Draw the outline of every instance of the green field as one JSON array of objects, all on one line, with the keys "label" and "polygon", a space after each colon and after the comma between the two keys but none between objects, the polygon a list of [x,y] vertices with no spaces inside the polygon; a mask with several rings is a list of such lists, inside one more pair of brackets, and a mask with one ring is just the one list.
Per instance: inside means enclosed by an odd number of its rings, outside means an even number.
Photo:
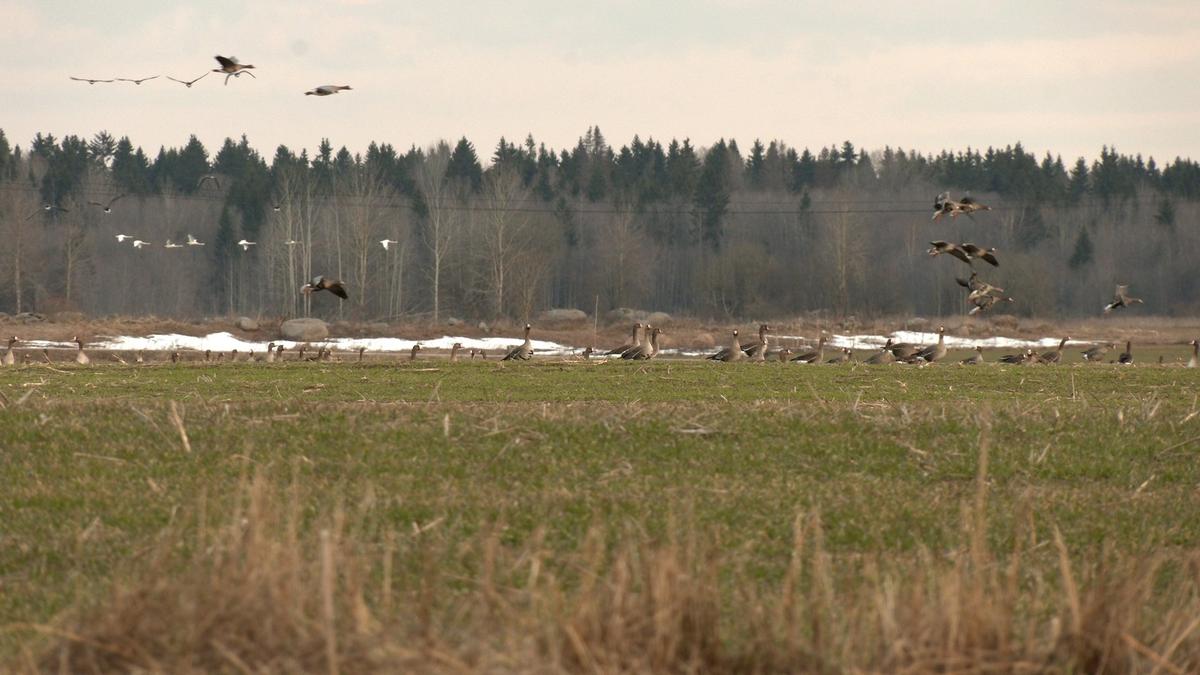
[{"label": "green field", "polygon": [[[658,669],[668,660],[614,661],[598,645],[637,652],[608,629],[562,637],[567,655],[494,629],[487,639],[472,631],[507,611],[503,626],[541,626],[593,590],[583,569],[610,576],[626,550],[643,570],[669,550],[701,571],[713,596],[716,644],[684,652],[706,671],[770,669],[779,663],[754,661],[752,625],[786,625],[754,614],[802,585],[809,612],[842,626],[835,639],[809,619],[797,623],[806,661],[784,661],[783,670],[900,667],[906,658],[884,648],[885,627],[855,633],[867,606],[924,573],[943,575],[912,591],[936,607],[949,574],[985,574],[984,555],[999,570],[1021,558],[1004,603],[1012,624],[1039,631],[1073,606],[1076,633],[1090,635],[1084,608],[1106,573],[1123,569],[1134,599],[1112,590],[1113,602],[1131,614],[1126,633],[1089,641],[1113,645],[1126,669],[1200,667],[1200,637],[1186,619],[1196,615],[1198,575],[1187,566],[1200,549],[1200,370],[1152,366],[814,367],[774,364],[541,362],[513,364],[429,360],[402,364],[254,364],[7,368],[0,374],[0,660],[19,668],[52,670],[66,643],[144,666],[186,670],[170,651],[199,649],[181,637],[150,647],[103,647],[118,632],[145,634],[111,617],[152,574],[183,588],[197,579],[222,525],[255,512],[247,500],[291,505],[296,511],[267,533],[300,547],[295,565],[317,565],[321,529],[344,533],[338,591],[361,582],[363,602],[393,638],[415,620],[389,592],[435,610],[441,654],[466,669],[487,669],[507,649],[583,672]],[[1060,654],[1053,667],[1087,669],[1086,649],[1040,632],[1034,637],[1009,636],[999,661]],[[333,652],[318,634],[314,660],[323,672],[339,653],[343,672],[369,671],[392,655],[347,638]],[[237,654],[221,665],[189,660],[187,668],[306,670],[308,661],[253,661],[261,646],[209,642]],[[564,603],[530,606],[531,588],[552,573]],[[326,617],[361,616],[339,599]],[[1064,566],[1078,574],[1080,600],[1061,575]],[[642,598],[655,575],[625,589]],[[486,620],[463,607],[487,606],[498,597]],[[407,651],[410,666],[433,657]],[[972,572],[957,571],[959,559],[975,562]],[[84,630],[108,625],[104,640]]]}]

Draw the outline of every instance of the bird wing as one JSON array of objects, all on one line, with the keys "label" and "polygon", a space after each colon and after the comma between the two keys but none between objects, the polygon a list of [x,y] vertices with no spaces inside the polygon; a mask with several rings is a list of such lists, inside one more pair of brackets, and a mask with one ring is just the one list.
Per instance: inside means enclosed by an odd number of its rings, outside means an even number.
[{"label": "bird wing", "polygon": [[344,287],[343,283],[339,281],[329,282],[326,288],[339,297],[343,299],[348,299],[348,295]]},{"label": "bird wing", "polygon": [[959,204],[963,206],[973,205],[977,203],[972,197],[968,196],[964,196],[960,201],[959,199]]},{"label": "bird wing", "polygon": [[108,202],[108,206],[110,207],[117,201],[125,197],[127,195],[125,194],[121,194],[115,197],[114,197]]},{"label": "bird wing", "polygon": [[946,252],[964,262],[970,264],[970,256],[959,247],[951,245],[946,251]]},{"label": "bird wing", "polygon": [[89,205],[102,206],[104,206],[104,204],[100,202],[90,200],[86,203]]},{"label": "bird wing", "polygon": [[236,57],[229,57],[229,58],[218,55],[214,57],[223,68],[228,68],[237,65],[237,61]]},{"label": "bird wing", "polygon": [[955,277],[955,281],[961,286],[965,288],[971,288],[971,283],[967,280],[957,277]]},{"label": "bird wing", "polygon": [[944,250],[950,246],[950,242],[940,241],[930,241],[932,247],[940,251]]},{"label": "bird wing", "polygon": [[993,253],[984,253],[979,257],[993,266],[998,267],[998,260]]}]

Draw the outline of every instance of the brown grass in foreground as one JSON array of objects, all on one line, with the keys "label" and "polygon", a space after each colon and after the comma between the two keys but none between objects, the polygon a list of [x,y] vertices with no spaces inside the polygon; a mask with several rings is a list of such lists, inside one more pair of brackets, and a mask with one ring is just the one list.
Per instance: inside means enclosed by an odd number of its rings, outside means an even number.
[{"label": "brown grass in foreground", "polygon": [[221,526],[208,525],[203,502],[192,517],[169,527],[105,600],[78,608],[51,626],[20,627],[36,635],[12,670],[20,672],[316,673],[469,672],[622,673],[784,673],[889,672],[914,673],[1180,673],[1200,671],[1200,560],[1196,554],[1146,557],[1108,553],[1072,560],[1059,536],[1034,552],[1030,526],[1001,557],[986,542],[986,458],[983,452],[976,500],[963,506],[963,547],[946,553],[837,559],[825,550],[819,515],[795,517],[791,562],[781,579],[757,580],[734,551],[724,551],[684,515],[666,541],[650,541],[635,524],[616,542],[594,527],[572,553],[552,555],[539,532],[521,543],[504,542],[502,525],[490,526],[471,542],[438,541],[435,522],[408,532],[380,533],[371,524],[372,501],[313,518],[301,512],[299,496],[278,490],[261,477],[248,481],[230,518]]}]

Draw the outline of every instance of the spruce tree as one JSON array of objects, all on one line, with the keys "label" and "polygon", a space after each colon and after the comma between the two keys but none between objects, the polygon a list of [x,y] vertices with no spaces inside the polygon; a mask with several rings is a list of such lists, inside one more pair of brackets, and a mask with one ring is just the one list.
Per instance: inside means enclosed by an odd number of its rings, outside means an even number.
[{"label": "spruce tree", "polygon": [[1090,264],[1093,259],[1093,245],[1086,227],[1081,229],[1076,241],[1073,252],[1068,262],[1069,266],[1073,271]]}]

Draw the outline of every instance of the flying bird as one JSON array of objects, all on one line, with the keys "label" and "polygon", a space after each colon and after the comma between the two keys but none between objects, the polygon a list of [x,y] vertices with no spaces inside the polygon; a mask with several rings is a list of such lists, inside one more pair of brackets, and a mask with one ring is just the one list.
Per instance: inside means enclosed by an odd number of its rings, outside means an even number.
[{"label": "flying bird", "polygon": [[1143,300],[1139,298],[1134,298],[1127,295],[1128,289],[1128,285],[1117,285],[1116,288],[1113,301],[1105,306],[1103,310],[1103,314],[1107,314],[1116,309],[1126,307],[1131,304],[1143,304]]},{"label": "flying bird", "polygon": [[137,79],[129,78],[116,78],[116,81],[131,82],[135,84],[135,85],[139,85],[143,82],[155,79],[161,76],[158,75]]},{"label": "flying bird", "polygon": [[281,205],[279,204],[272,204],[272,210],[275,212],[279,212],[281,209]]},{"label": "flying bird", "polygon": [[285,241],[284,244],[289,247],[297,245],[302,243],[296,240],[288,239],[290,240]]},{"label": "flying bird", "polygon": [[395,240],[385,239],[379,242],[385,251],[389,251],[389,245],[401,243]]},{"label": "flying bird", "polygon": [[249,247],[257,245],[257,242],[248,241],[244,238],[236,243],[236,245],[242,247],[243,251],[248,251]]},{"label": "flying bird", "polygon": [[102,79],[82,78],[71,76],[68,78],[75,81],[87,82],[90,86],[97,83],[110,83],[115,81],[112,79]]},{"label": "flying bird", "polygon": [[178,83],[185,85],[186,88],[191,88],[193,84],[207,76],[207,75],[211,73],[207,71],[200,76],[189,81],[180,80],[167,75],[167,79],[171,80]]},{"label": "flying bird", "polygon": [[984,210],[991,210],[991,207],[978,202],[969,196],[964,196],[960,201],[951,200],[949,192],[942,192],[935,199],[933,220],[937,220],[940,216],[947,215],[953,218],[960,214],[971,216],[973,212]]},{"label": "flying bird", "polygon": [[164,248],[171,249],[181,248],[184,246],[181,244],[177,244],[173,243],[169,238],[164,245]]},{"label": "flying bird", "polygon": [[322,275],[318,275],[309,283],[301,287],[302,293],[307,294],[327,290],[343,299],[348,299],[348,295],[342,282],[338,280],[328,279]]},{"label": "flying bird", "polygon": [[244,73],[249,75],[254,78],[254,74],[248,72],[249,68],[254,70],[255,66],[250,64],[239,64],[237,57],[225,57],[218,55],[214,57],[222,67],[214,69],[210,72],[226,73],[226,77],[224,83],[226,86],[230,77],[237,77]]},{"label": "flying bird", "polygon": [[970,257],[963,248],[947,241],[931,241],[931,248],[926,252],[931,256],[936,256],[942,254],[948,254],[968,264],[972,263]]},{"label": "flying bird", "polygon": [[207,174],[202,176],[197,183],[197,189],[203,186],[205,182],[212,181],[215,185],[218,190],[221,188],[219,180],[215,175],[211,174]]},{"label": "flying bird", "polygon": [[337,94],[341,91],[347,91],[352,90],[350,86],[342,85],[322,85],[304,93],[305,95],[326,96]]},{"label": "flying bird", "polygon": [[139,239],[135,239],[132,243],[135,249],[140,249],[146,246],[151,245],[151,242],[145,241]]},{"label": "flying bird", "polygon": [[118,243],[123,243],[127,239],[133,239],[134,237],[130,235],[121,234],[117,234],[116,237]]},{"label": "flying bird", "polygon": [[961,245],[962,250],[972,259],[981,259],[993,266],[998,266],[998,261],[995,255],[996,251],[995,247],[983,248],[970,243],[965,243]]},{"label": "flying bird", "polygon": [[[69,213],[70,210],[57,205],[48,203],[43,203],[40,210],[49,213],[59,212],[64,213]],[[28,220],[38,213],[34,211],[24,220]]]},{"label": "flying bird", "polygon": [[186,244],[189,246],[203,246],[206,244],[196,239],[190,232],[187,236],[187,240]]},{"label": "flying bird", "polygon": [[126,196],[124,193],[111,199],[106,203],[90,200],[86,203],[100,207],[105,214],[111,214],[112,210],[112,204]]}]

